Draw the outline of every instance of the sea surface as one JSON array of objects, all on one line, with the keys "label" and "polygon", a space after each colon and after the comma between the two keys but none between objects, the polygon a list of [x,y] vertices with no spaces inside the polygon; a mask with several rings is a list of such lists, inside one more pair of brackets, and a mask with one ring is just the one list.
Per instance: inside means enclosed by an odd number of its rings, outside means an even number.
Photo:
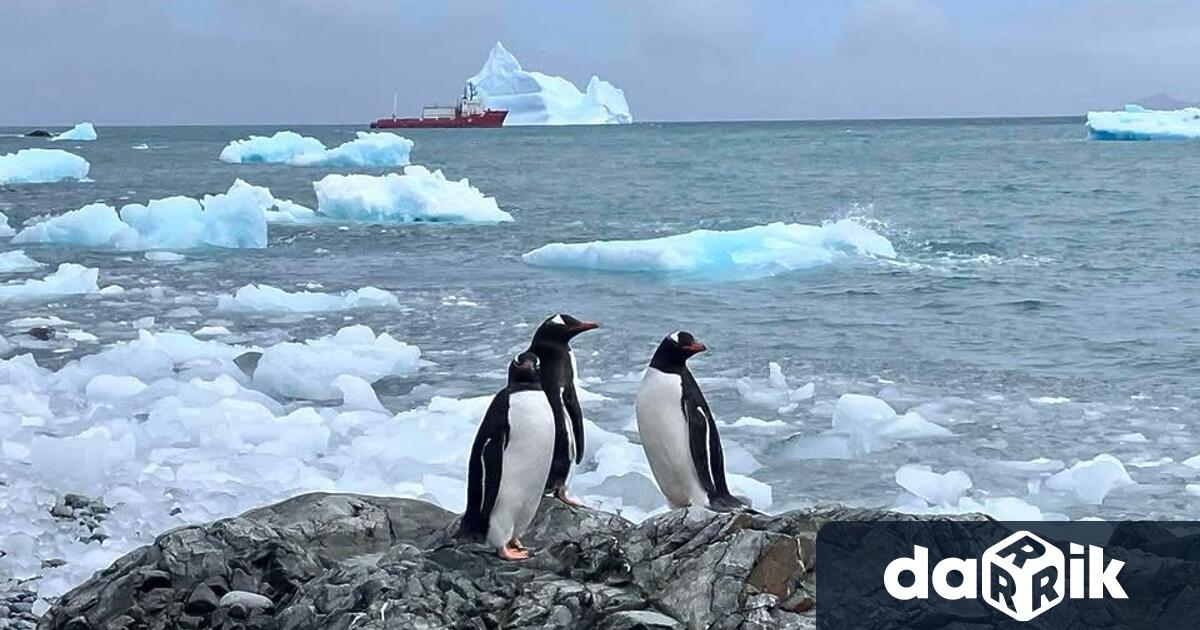
[{"label": "sea surface", "polygon": [[[0,322],[35,316],[58,317],[98,337],[97,343],[31,350],[40,365],[53,368],[138,334],[137,326],[160,330],[226,325],[237,342],[263,344],[329,335],[348,323],[362,323],[418,347],[431,366],[376,386],[391,413],[417,408],[434,395],[462,398],[490,394],[501,386],[506,364],[544,317],[560,311],[603,324],[575,342],[581,380],[589,391],[609,398],[584,404],[588,419],[637,443],[632,404],[640,373],[661,337],[680,328],[692,332],[711,349],[691,361],[718,419],[730,424],[746,416],[766,423],[722,428],[731,470],[769,485],[771,512],[822,502],[889,507],[913,504],[895,473],[903,465],[927,465],[935,472],[964,471],[972,480],[968,498],[1017,498],[1052,518],[1199,518],[1200,470],[1182,463],[1200,453],[1200,171],[1200,144],[1086,141],[1082,119],[1051,119],[673,124],[479,130],[411,130],[412,161],[470,181],[516,219],[496,225],[271,225],[266,250],[189,250],[180,263],[154,263],[137,253],[54,246],[23,246],[29,256],[46,263],[74,262],[100,269],[100,285],[122,285],[126,296],[70,298],[47,303],[0,303]],[[224,164],[216,158],[229,140],[288,128],[337,146],[360,128],[344,126],[98,128],[99,141],[53,143],[90,161],[90,181],[0,188],[0,207],[13,225],[101,200],[117,205],[168,196],[224,192],[236,178],[270,188],[274,195],[316,208],[312,182],[329,173],[394,171]],[[780,221],[816,225],[852,217],[892,241],[895,259],[862,256],[767,277],[735,278],[530,267],[520,255],[548,243],[651,238],[700,229],[728,230]],[[873,396],[950,429],[952,437],[908,440],[862,455],[820,452],[838,399],[848,392]],[[334,292],[371,285],[395,293],[404,309],[298,316],[216,313],[216,300],[249,283]],[[1099,505],[1042,486],[1047,475],[1013,463],[1047,458],[1050,473],[1103,454],[1119,459],[1136,485],[1114,488]],[[751,392],[767,387],[768,363],[777,362],[792,389],[813,383],[813,396],[792,406],[758,403]],[[0,154],[48,142],[2,137]]]}]

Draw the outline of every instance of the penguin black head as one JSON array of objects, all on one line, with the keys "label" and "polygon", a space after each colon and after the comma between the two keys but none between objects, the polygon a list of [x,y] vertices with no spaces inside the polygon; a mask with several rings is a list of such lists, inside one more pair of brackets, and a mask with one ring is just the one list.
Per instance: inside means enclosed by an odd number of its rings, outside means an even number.
[{"label": "penguin black head", "polygon": [[539,360],[536,354],[529,352],[522,352],[514,358],[509,367],[508,374],[508,385],[536,385],[540,384],[538,371],[539,367]]},{"label": "penguin black head", "polygon": [[579,334],[599,327],[598,323],[580,320],[567,314],[560,313],[547,318],[538,328],[535,332],[533,341],[535,345],[540,341],[556,342],[565,344]]},{"label": "penguin black head", "polygon": [[651,362],[651,366],[658,368],[677,368],[683,366],[689,358],[707,350],[706,346],[694,337],[691,333],[684,331],[678,331],[666,336],[659,345]]}]

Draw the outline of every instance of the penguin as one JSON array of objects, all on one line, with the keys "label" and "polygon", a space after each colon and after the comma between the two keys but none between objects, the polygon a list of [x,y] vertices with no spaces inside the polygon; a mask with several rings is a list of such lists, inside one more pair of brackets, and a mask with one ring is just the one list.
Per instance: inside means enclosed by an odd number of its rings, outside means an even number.
[{"label": "penguin", "polygon": [[555,437],[552,466],[545,485],[545,494],[554,496],[568,505],[577,506],[582,504],[567,496],[566,485],[572,466],[581,462],[584,451],[583,415],[575,386],[576,361],[569,344],[574,337],[584,332],[598,328],[598,323],[580,320],[569,315],[560,313],[547,318],[536,330],[528,350],[539,358],[541,385],[555,416]]},{"label": "penguin", "polygon": [[666,336],[658,346],[642,379],[636,399],[636,420],[643,448],[658,486],[673,509],[691,506],[700,506],[716,511],[730,511],[750,508],[746,503],[730,494],[725,477],[723,453],[714,417],[697,382],[686,364],[689,358],[706,350],[706,346],[688,332],[680,331]]},{"label": "penguin", "polygon": [[522,352],[509,364],[507,385],[494,396],[483,418],[472,446],[468,467],[467,507],[461,523],[461,530],[484,537],[503,560],[522,560],[530,556],[518,538],[527,529],[537,510],[550,469],[555,437],[555,418],[539,378],[539,358],[532,353]]}]

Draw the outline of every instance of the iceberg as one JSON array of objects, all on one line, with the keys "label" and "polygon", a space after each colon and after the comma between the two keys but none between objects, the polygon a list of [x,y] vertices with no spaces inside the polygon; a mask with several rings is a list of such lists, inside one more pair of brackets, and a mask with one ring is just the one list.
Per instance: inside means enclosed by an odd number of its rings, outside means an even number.
[{"label": "iceberg", "polygon": [[1127,105],[1123,111],[1110,111],[1088,112],[1086,126],[1089,138],[1096,140],[1195,140],[1200,139],[1200,107],[1190,107],[1177,110],[1150,110],[1137,105]]},{"label": "iceberg", "polygon": [[107,204],[95,203],[26,227],[13,238],[12,243],[47,243],[127,250],[170,249],[187,249],[208,246],[227,248],[264,248],[267,244],[267,213],[278,205],[296,205],[286,201],[275,200],[268,189],[251,185],[238,179],[226,193],[205,196],[202,200],[180,196],[152,200],[145,204],[128,204],[119,211]]},{"label": "iceberg", "polygon": [[99,270],[71,263],[62,263],[55,272],[42,279],[28,279],[23,281],[0,284],[0,303],[19,301],[45,301],[68,296],[95,293],[100,290],[97,282]]},{"label": "iceberg", "polygon": [[523,69],[518,60],[498,42],[491,51],[482,69],[466,81],[475,86],[484,105],[490,108],[508,110],[505,125],[585,125],[629,123],[633,121],[623,91],[593,75],[583,93],[568,79]]},{"label": "iceberg", "polygon": [[699,273],[721,276],[768,276],[793,270],[816,267],[855,257],[896,258],[896,252],[888,239],[851,218],[819,226],[796,224],[774,223],[730,231],[698,230],[688,233],[643,240],[598,241],[583,243],[550,243],[523,255],[522,260],[534,266],[588,269],[618,272]]},{"label": "iceberg", "polygon": [[30,148],[21,150],[11,154],[0,155],[0,184],[50,183],[71,179],[80,180],[85,179],[91,166],[84,158],[66,151],[55,149]]},{"label": "iceberg", "polygon": [[278,313],[315,313],[364,309],[376,309],[399,308],[399,301],[395,295],[374,287],[366,287],[337,294],[311,292],[307,291],[289,292],[272,286],[251,284],[239,288],[233,296],[221,296],[218,303],[218,311],[249,313],[257,312]]},{"label": "iceberg", "polygon": [[297,166],[351,167],[398,167],[410,164],[410,152],[415,143],[408,139],[389,132],[357,132],[356,138],[330,150],[322,142],[315,138],[304,136],[292,131],[280,131],[269,137],[253,135],[248,138],[232,141],[221,151],[220,158],[223,162],[240,164],[257,163],[287,164]]},{"label": "iceberg", "polygon": [[61,141],[65,140],[76,141],[92,141],[97,140],[98,136],[92,123],[88,122],[82,122],[77,124],[71,129],[55,136],[50,139],[53,141]]},{"label": "iceberg", "polygon": [[318,202],[318,211],[327,217],[361,223],[405,223],[418,222],[489,223],[513,221],[513,217],[499,208],[494,198],[485,196],[465,179],[455,181],[447,179],[440,170],[430,171],[422,166],[405,167],[403,175],[392,173],[380,176],[330,174],[313,184]]},{"label": "iceberg", "polygon": [[386,376],[403,376],[415,372],[421,365],[419,348],[400,342],[386,333],[375,334],[368,326],[356,325],[343,328],[333,335],[300,343],[282,343],[267,348],[260,358],[253,377],[255,386],[269,394],[299,399],[318,400],[341,400],[343,395],[335,381],[340,375],[353,375],[372,383]]},{"label": "iceberg", "polygon": [[14,250],[8,252],[0,253],[0,273],[15,273],[33,271],[45,265],[27,256],[23,250]]},{"label": "iceberg", "polygon": [[0,211],[0,237],[12,237],[16,232],[9,224],[7,215]]},{"label": "iceberg", "polygon": [[1045,487],[1051,490],[1072,494],[1083,503],[1091,505],[1100,505],[1108,494],[1115,489],[1136,485],[1120,460],[1113,456],[1105,453],[1097,456],[1093,459],[1079,461],[1067,469],[1056,473],[1045,481]]}]

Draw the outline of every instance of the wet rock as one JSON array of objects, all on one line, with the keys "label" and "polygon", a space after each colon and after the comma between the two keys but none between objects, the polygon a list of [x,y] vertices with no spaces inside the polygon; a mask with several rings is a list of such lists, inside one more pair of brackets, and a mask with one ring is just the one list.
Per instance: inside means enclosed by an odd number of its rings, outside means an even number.
[{"label": "wet rock", "polygon": [[777,516],[678,510],[636,525],[611,514],[545,500],[523,541],[536,551],[528,561],[505,563],[479,541],[458,537],[456,516],[426,502],[340,494],[309,494],[207,525],[178,528],[129,554],[61,598],[40,621],[42,630],[67,628],[81,618],[103,629],[133,619],[138,628],[271,628],[282,630],[417,628],[591,628],[613,630],[808,628],[813,627],[814,539],[821,524],[835,518],[882,518],[888,514],[822,506]]},{"label": "wet rock", "polygon": [[52,137],[53,134],[43,129],[35,129],[23,134],[27,137],[32,137],[45,138]]}]

